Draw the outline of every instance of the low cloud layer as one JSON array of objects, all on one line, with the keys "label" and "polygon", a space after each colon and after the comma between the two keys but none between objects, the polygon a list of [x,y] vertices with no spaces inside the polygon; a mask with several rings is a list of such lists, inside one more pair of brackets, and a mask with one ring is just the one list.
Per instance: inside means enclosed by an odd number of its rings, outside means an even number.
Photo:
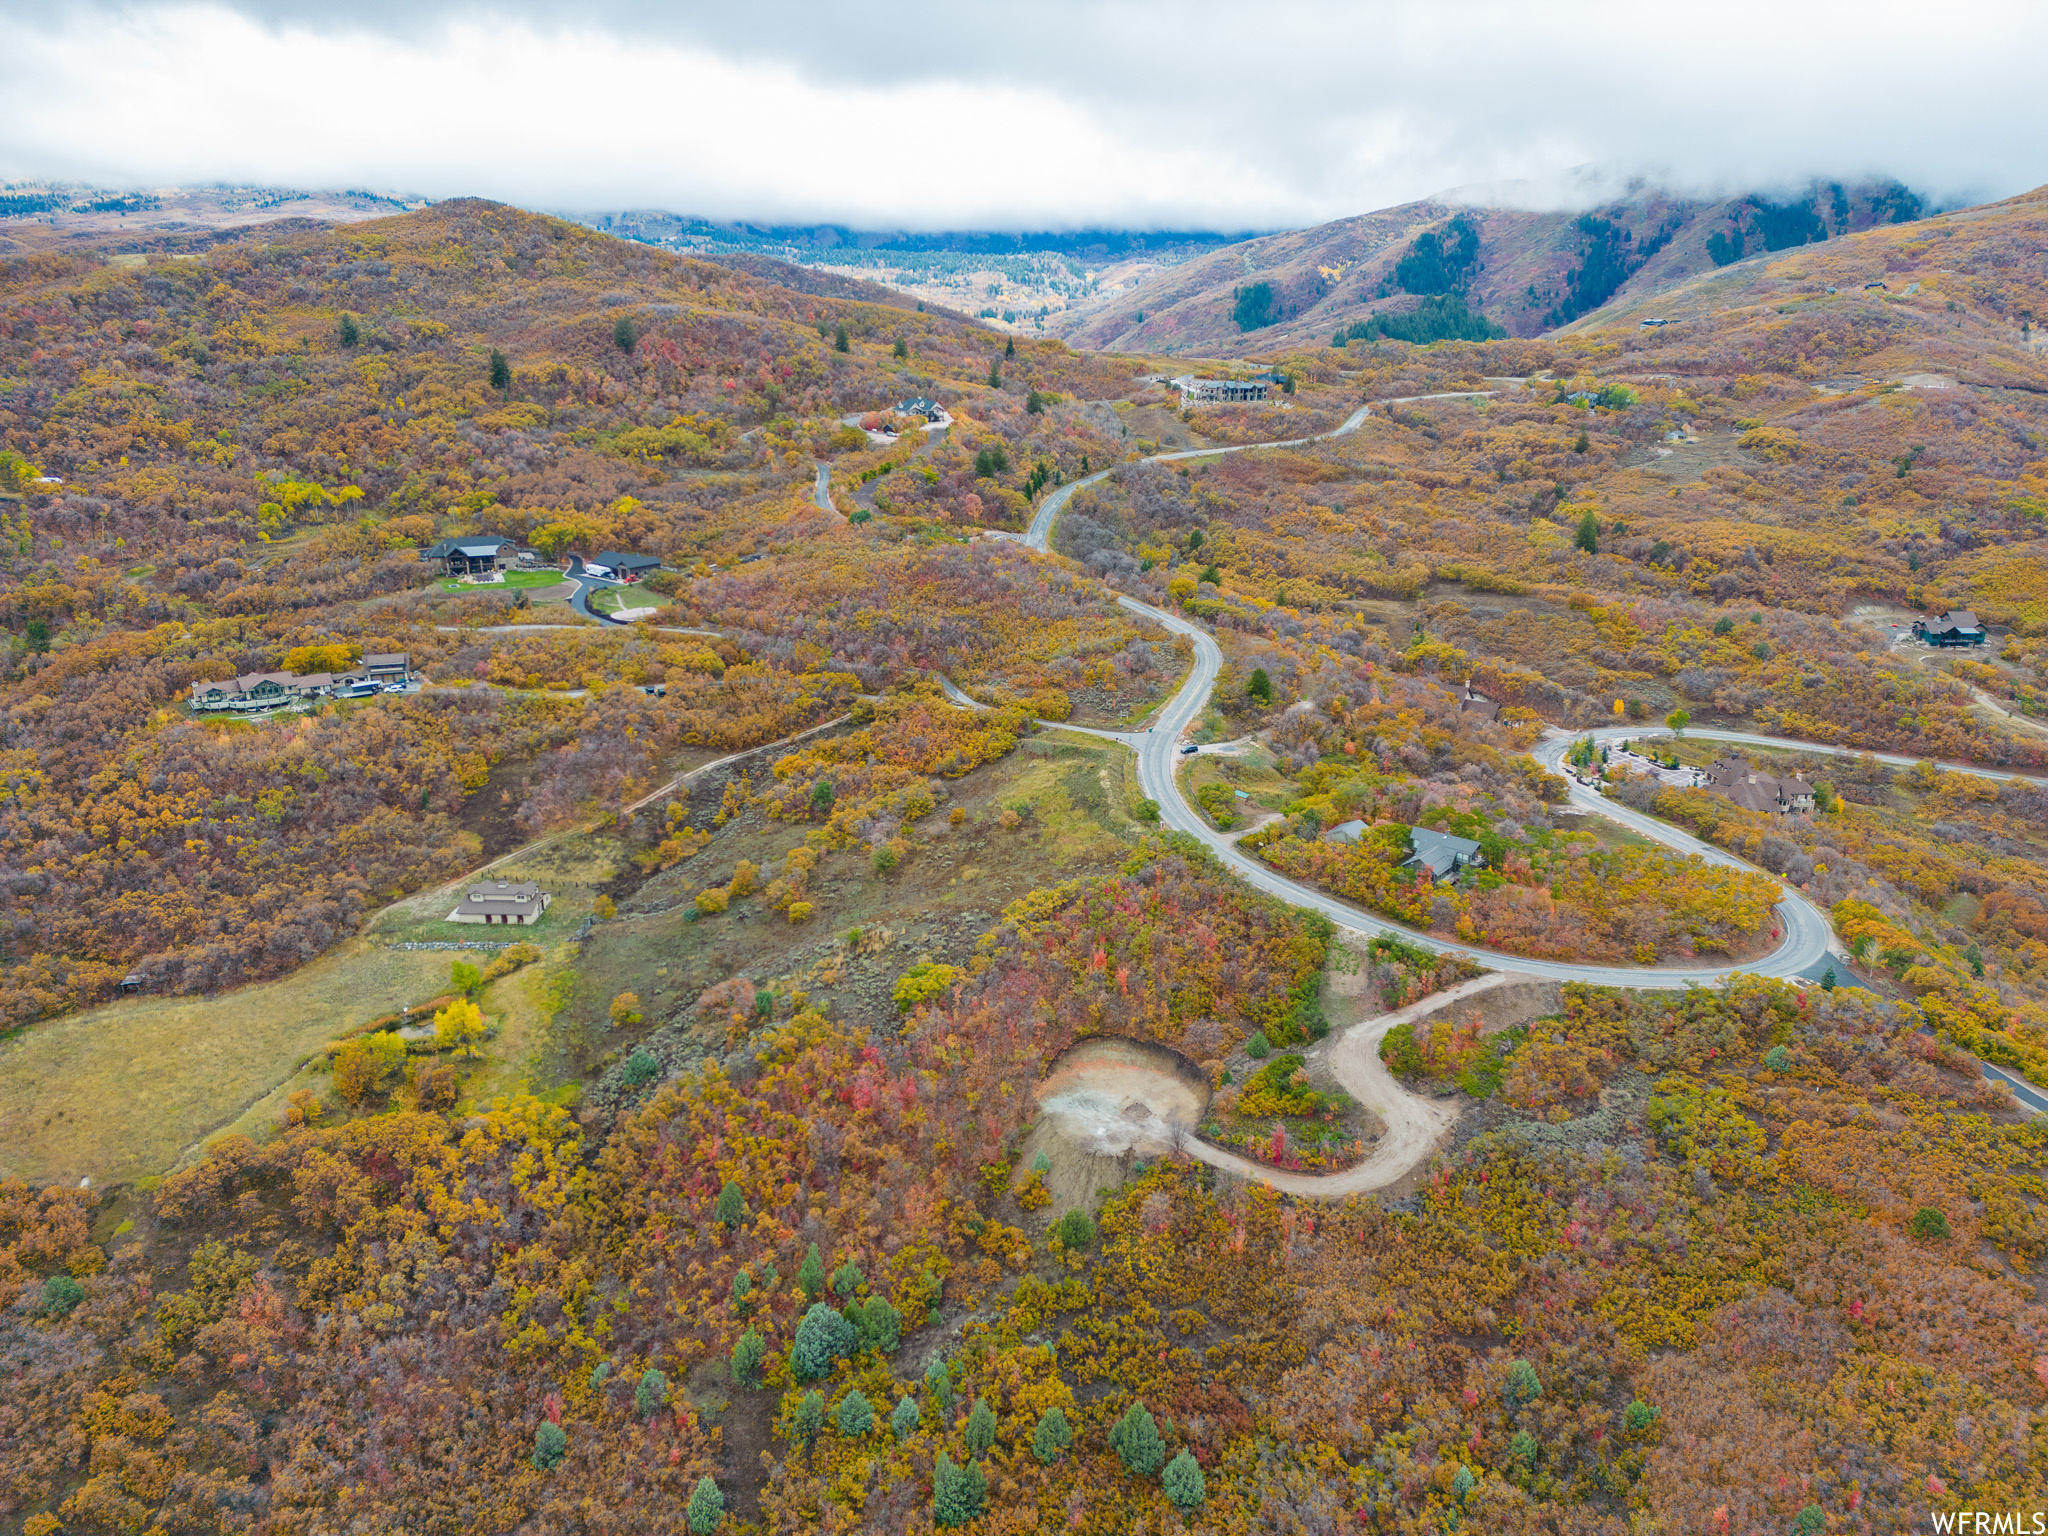
[{"label": "low cloud layer", "polygon": [[556,209],[656,207],[723,218],[845,222],[872,227],[1273,227],[1316,222],[1463,186],[1557,206],[1634,175],[1693,191],[1793,185],[1813,175],[1890,175],[1944,199],[1994,198],[2048,181],[2048,98],[2037,77],[2048,48],[2048,11],[2038,6],[1724,6],[1711,10],[1625,5],[1052,3],[897,12],[847,5],[611,2],[565,11],[518,0],[490,7],[370,0],[347,8],[269,0],[237,6],[147,4],[104,10],[0,0],[10,40],[9,110],[0,119],[0,175],[134,186],[221,180],[495,198]]}]

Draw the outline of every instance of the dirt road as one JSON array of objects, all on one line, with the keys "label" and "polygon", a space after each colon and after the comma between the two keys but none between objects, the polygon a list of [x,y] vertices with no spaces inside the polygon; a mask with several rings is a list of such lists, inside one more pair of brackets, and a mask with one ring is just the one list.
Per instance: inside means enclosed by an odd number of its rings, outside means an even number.
[{"label": "dirt road", "polygon": [[1272,1169],[1190,1137],[1184,1139],[1180,1150],[1193,1158],[1292,1195],[1331,1199],[1380,1190],[1398,1182],[1422,1163],[1459,1116],[1456,1102],[1421,1098],[1401,1086],[1378,1057],[1384,1035],[1399,1024],[1410,1023],[1516,979],[1511,972],[1491,972],[1433,995],[1407,1007],[1360,1021],[1330,1038],[1309,1055],[1312,1062],[1318,1055],[1344,1090],[1383,1119],[1387,1131],[1364,1160],[1352,1168],[1330,1175],[1293,1174]]}]

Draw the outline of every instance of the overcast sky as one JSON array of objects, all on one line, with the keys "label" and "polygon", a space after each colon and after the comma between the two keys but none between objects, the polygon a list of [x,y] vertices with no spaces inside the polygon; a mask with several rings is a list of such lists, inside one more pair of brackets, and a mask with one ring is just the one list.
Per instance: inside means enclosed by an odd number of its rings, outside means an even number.
[{"label": "overcast sky", "polygon": [[2048,183],[2048,5],[1536,3],[1045,0],[1045,4],[831,5],[778,0],[604,0],[594,5],[362,0],[344,7],[282,0],[94,6],[51,0],[0,0],[9,63],[0,94],[0,175],[132,186],[221,181],[490,197],[561,211],[641,207],[727,218],[926,228],[1176,227],[1236,230],[1308,224],[1459,187],[1492,187],[1503,202],[1587,201],[1585,167],[1605,181],[1638,174],[1684,190],[1737,190],[1827,176],[1890,175],[1944,199],[1983,200]]}]

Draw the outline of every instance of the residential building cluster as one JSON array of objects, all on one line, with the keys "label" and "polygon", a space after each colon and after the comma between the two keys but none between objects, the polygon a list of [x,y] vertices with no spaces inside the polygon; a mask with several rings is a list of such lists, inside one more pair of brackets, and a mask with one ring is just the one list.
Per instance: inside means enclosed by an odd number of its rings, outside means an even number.
[{"label": "residential building cluster", "polygon": [[339,698],[365,698],[384,692],[402,691],[413,681],[407,653],[381,653],[364,656],[361,666],[347,672],[300,674],[285,672],[258,672],[227,679],[202,680],[192,684],[190,702],[194,712],[253,712],[292,703]]}]

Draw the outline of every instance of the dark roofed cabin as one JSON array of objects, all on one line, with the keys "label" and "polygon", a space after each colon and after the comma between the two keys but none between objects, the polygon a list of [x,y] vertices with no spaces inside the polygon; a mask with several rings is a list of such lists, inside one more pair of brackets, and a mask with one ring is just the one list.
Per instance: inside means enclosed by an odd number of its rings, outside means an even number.
[{"label": "dark roofed cabin", "polygon": [[1985,644],[1985,632],[1976,615],[1971,610],[1954,610],[1935,616],[1915,620],[1912,631],[1915,637],[1927,644],[1938,647],[1979,646]]},{"label": "dark roofed cabin", "polygon": [[422,561],[440,564],[447,576],[459,576],[503,569],[513,563],[517,556],[517,547],[512,540],[494,536],[474,535],[440,540],[421,552]]}]

